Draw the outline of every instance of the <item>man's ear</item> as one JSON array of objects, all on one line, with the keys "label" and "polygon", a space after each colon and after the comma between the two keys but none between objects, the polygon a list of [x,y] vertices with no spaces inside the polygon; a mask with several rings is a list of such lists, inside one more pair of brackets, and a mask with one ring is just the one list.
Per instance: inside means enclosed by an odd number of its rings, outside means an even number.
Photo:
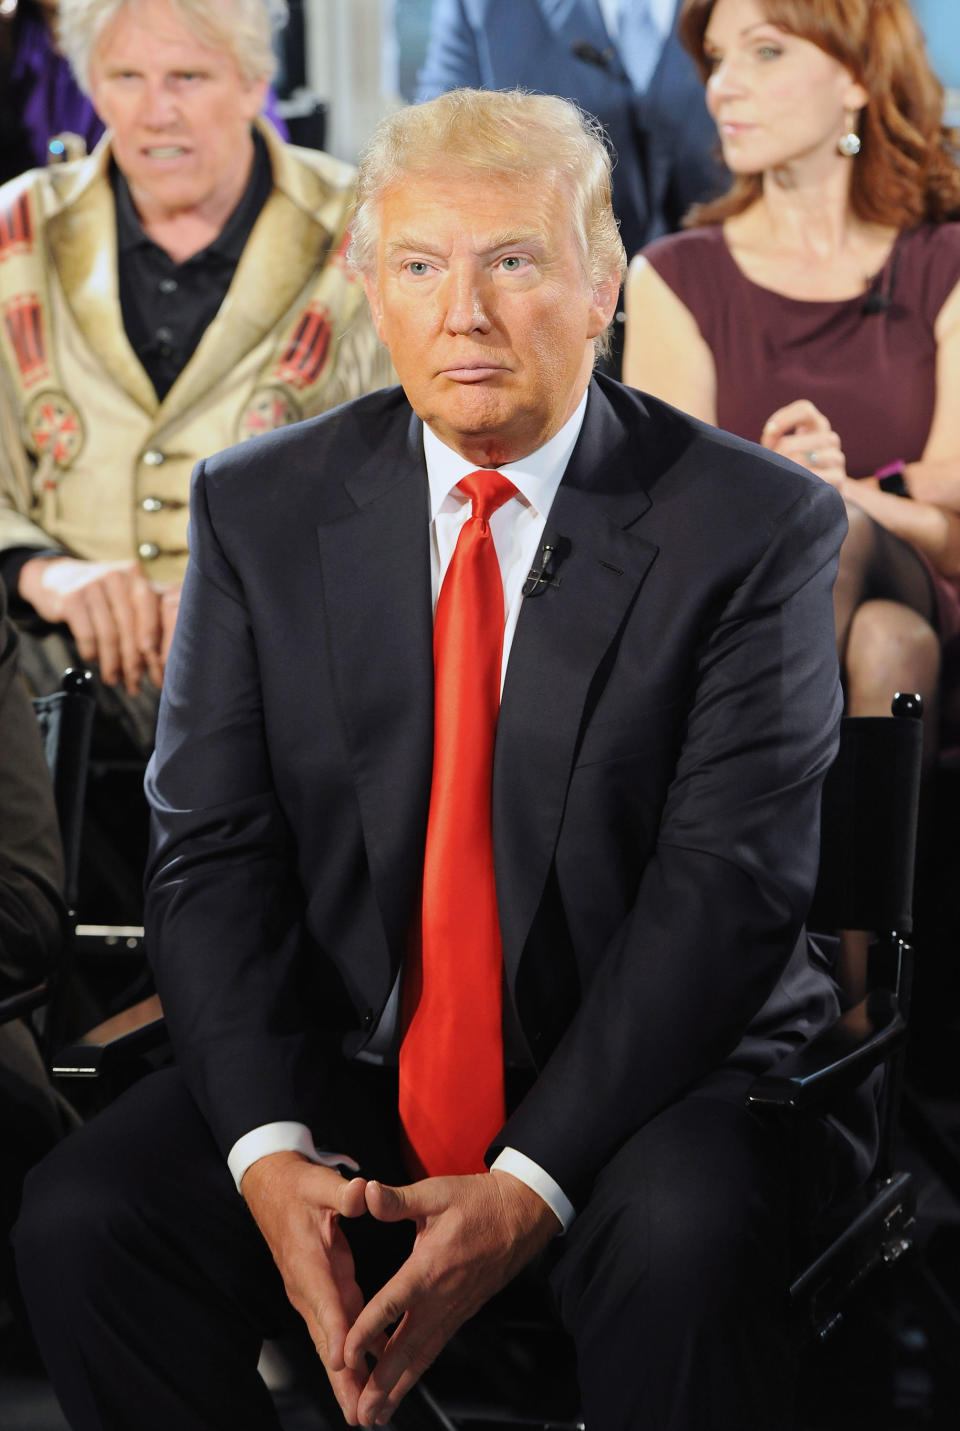
[{"label": "man's ear", "polygon": [[245,95],[244,107],[247,118],[252,122],[261,113],[266,102],[270,82],[266,78],[250,79],[244,83]]},{"label": "man's ear", "polygon": [[379,297],[379,290],[375,277],[367,273],[361,275],[368,303],[378,337],[383,341],[382,324],[382,307]]},{"label": "man's ear", "polygon": [[604,331],[612,319],[616,310],[620,287],[619,274],[614,273],[599,281],[593,288],[588,337],[594,338]]}]

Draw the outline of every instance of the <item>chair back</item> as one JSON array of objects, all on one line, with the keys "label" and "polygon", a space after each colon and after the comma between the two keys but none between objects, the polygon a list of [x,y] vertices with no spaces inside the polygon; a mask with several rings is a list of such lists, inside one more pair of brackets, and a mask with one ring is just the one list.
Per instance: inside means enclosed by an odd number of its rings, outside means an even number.
[{"label": "chair back", "polygon": [[815,930],[854,929],[906,935],[911,932],[918,803],[921,777],[922,731],[919,698],[898,694],[893,701],[893,719],[882,717],[847,717],[842,720],[838,755],[825,780],[822,805],[820,869],[808,926]]},{"label": "chair back", "polygon": [[38,724],[52,781],[64,856],[65,878],[65,896],[68,908],[73,911],[76,905],[83,811],[94,709],[93,679],[90,671],[70,668],[63,675],[60,690],[49,695],[34,698],[32,703]]}]

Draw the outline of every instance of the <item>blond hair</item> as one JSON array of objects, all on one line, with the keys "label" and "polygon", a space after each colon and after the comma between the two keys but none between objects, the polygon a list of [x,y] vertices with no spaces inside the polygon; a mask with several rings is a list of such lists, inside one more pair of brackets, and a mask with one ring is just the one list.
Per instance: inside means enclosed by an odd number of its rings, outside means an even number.
[{"label": "blond hair", "polygon": [[600,124],[567,99],[524,92],[458,89],[388,116],[376,129],[361,159],[349,257],[351,264],[364,275],[374,272],[380,202],[386,191],[413,174],[434,174],[457,166],[481,176],[524,180],[551,174],[569,185],[571,213],[585,277],[595,286],[617,272],[622,280],[627,262],[611,204],[611,162]]},{"label": "blond hair", "polygon": [[[168,0],[172,6],[208,48],[231,54],[243,79],[248,82],[272,78],[276,68],[276,58],[272,45],[272,33],[286,22],[287,12],[286,0]],[[58,38],[60,47],[70,62],[80,87],[89,92],[94,52],[105,30],[124,9],[137,10],[139,0],[60,0],[58,11]]]}]

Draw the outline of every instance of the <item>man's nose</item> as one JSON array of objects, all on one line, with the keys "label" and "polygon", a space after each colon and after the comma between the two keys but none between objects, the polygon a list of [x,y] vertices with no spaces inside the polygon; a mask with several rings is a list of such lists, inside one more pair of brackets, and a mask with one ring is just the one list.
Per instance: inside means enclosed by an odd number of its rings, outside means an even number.
[{"label": "man's nose", "polygon": [[445,325],[451,333],[487,332],[491,328],[490,305],[489,297],[485,292],[486,286],[479,275],[471,268],[453,268],[447,275],[444,287],[445,311]]},{"label": "man's nose", "polygon": [[145,128],[158,129],[165,128],[175,121],[178,115],[178,107],[175,98],[162,82],[154,83],[147,82],[141,91],[138,118]]}]

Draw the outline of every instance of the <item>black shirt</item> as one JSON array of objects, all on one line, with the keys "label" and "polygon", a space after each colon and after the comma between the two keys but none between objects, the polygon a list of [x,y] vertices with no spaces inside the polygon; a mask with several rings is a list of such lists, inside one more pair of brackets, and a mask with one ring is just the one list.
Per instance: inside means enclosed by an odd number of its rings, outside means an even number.
[{"label": "black shirt", "polygon": [[124,328],[135,353],[148,374],[161,402],[190,358],[225,297],[241,255],[273,184],[270,163],[263,137],[254,130],[255,156],[247,188],[218,236],[206,247],[179,265],[146,235],[140,222],[126,180],[114,164],[111,177],[116,209],[119,294]]}]

